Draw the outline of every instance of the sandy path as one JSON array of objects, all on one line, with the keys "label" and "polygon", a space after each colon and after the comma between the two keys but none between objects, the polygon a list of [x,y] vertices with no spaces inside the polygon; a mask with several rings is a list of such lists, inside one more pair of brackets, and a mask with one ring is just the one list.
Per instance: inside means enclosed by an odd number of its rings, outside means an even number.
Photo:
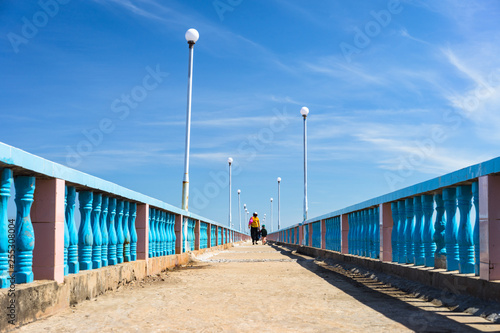
[{"label": "sandy path", "polygon": [[140,282],[94,300],[85,302],[51,317],[25,326],[16,331],[23,332],[283,332],[476,332],[480,330],[500,332],[500,325],[494,325],[481,318],[459,313],[424,302],[392,289],[374,285],[369,281],[361,284],[333,271],[309,257],[301,256],[269,246],[247,244],[220,253],[203,255],[191,266],[161,275],[155,282]]}]

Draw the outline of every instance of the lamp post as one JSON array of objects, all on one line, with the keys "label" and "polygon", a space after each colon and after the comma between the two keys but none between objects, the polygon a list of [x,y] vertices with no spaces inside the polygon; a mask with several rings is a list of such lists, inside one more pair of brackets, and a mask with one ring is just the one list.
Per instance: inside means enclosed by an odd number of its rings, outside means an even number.
[{"label": "lamp post", "polygon": [[228,159],[229,169],[229,228],[232,228],[232,222],[231,205],[231,167],[233,160],[230,156]]},{"label": "lamp post", "polygon": [[242,228],[241,221],[241,208],[240,197],[241,191],[239,188],[237,192],[238,194],[238,202],[239,218],[239,231],[242,232],[241,226]]},{"label": "lamp post", "polygon": [[301,115],[303,116],[304,122],[304,176],[304,198],[303,217],[303,221],[307,220],[308,207],[307,196],[307,116],[310,110],[306,107],[302,107],[300,111]]},{"label": "lamp post", "polygon": [[184,166],[184,173],[182,193],[182,210],[188,210],[189,184],[189,157],[190,139],[191,111],[192,89],[193,58],[193,52],[195,44],[199,38],[199,34],[197,30],[193,29],[190,29],[186,32],[185,37],[189,45],[189,56],[188,79],[187,106],[186,127],[185,155]]},{"label": "lamp post", "polygon": [[280,186],[281,178],[279,177],[277,178],[278,184],[278,230],[280,230]]},{"label": "lamp post", "polygon": [[271,232],[273,232],[273,198],[270,198],[270,208],[271,222],[270,220],[271,228]]}]

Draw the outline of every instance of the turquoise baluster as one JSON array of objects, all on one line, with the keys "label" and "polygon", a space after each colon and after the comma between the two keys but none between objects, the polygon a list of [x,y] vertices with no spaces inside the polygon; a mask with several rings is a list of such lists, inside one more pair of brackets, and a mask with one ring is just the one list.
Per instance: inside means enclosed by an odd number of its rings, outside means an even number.
[{"label": "turquoise baluster", "polygon": [[34,277],[32,270],[33,256],[33,251],[35,244],[35,239],[34,230],[31,222],[30,215],[31,206],[34,199],[35,181],[35,177],[24,176],[15,177],[15,186],[16,194],[15,201],[17,208],[17,217],[15,227],[15,244],[16,248],[15,255],[14,274],[16,283],[28,283],[33,281]]},{"label": "turquoise baluster", "polygon": [[130,208],[129,206],[130,212],[129,222],[130,238],[130,260],[132,261],[136,261],[137,259],[137,244],[138,238],[136,228],[136,221],[137,209],[137,205],[134,201],[134,203],[130,203]]},{"label": "turquoise baluster", "polygon": [[124,204],[123,228],[124,243],[123,248],[123,258],[124,262],[130,262],[130,242],[131,240],[129,228],[129,221],[130,215],[129,211],[130,203],[127,201],[125,201]]},{"label": "turquoise baluster", "polygon": [[358,212],[354,212],[353,215],[355,226],[355,240],[354,238],[355,243],[354,254],[356,255],[360,255],[361,253],[361,246],[362,242],[361,238],[362,232],[362,224],[360,218],[360,213]]},{"label": "turquoise baluster", "polygon": [[156,245],[155,252],[157,257],[162,256],[161,250],[163,241],[162,236],[160,222],[160,218],[161,212],[160,210],[156,210],[155,217],[155,227],[156,241]]},{"label": "turquoise baluster", "polygon": [[218,245],[221,245],[222,239],[222,231],[220,227],[218,230],[218,237],[219,235],[218,240],[219,240]]},{"label": "turquoise baluster", "polygon": [[123,226],[124,206],[124,202],[121,200],[117,200],[116,213],[116,219],[115,223],[117,238],[116,253],[117,263],[123,263],[124,259],[124,239],[125,239],[123,231]]},{"label": "turquoise baluster", "polygon": [[336,228],[337,238],[336,236],[337,242],[337,251],[340,252],[341,252],[342,241],[341,222],[341,218],[340,216],[336,218],[337,223]]},{"label": "turquoise baluster", "polygon": [[163,214],[163,211],[158,211],[157,217],[158,233],[160,237],[160,241],[158,249],[159,255],[159,256],[163,256],[164,255],[163,253],[164,245],[166,241],[165,235],[163,231],[163,222],[162,218]]},{"label": "turquoise baluster", "polygon": [[[195,224],[196,224],[195,220],[190,219],[191,226],[190,230],[191,238],[190,243],[191,251],[194,251],[195,245]],[[225,233],[226,243],[230,243],[229,242],[227,238],[228,233],[227,232]]]},{"label": "turquoise baluster", "polygon": [[376,207],[375,210],[375,256],[376,259],[380,258],[380,217],[379,207]]},{"label": "turquoise baluster", "polygon": [[150,239],[149,246],[149,258],[156,257],[156,236],[155,215],[155,209],[150,209],[149,222]]},{"label": "turquoise baluster", "polygon": [[457,200],[460,216],[460,223],[458,231],[459,262],[459,273],[464,274],[474,273],[474,250],[473,233],[470,218],[470,211],[472,206],[471,202],[472,196],[472,185],[462,185],[457,187]]},{"label": "turquoise baluster", "polygon": [[353,254],[353,243],[354,225],[352,215],[352,213],[351,213],[349,214],[348,215],[348,223],[349,227],[348,234],[348,254]]},{"label": "turquoise baluster", "polygon": [[446,254],[447,270],[449,271],[458,270],[459,262],[458,239],[458,228],[455,217],[457,208],[456,195],[456,188],[444,188],[443,191],[443,198],[446,215],[445,239],[446,249]]},{"label": "turquoise baluster", "polygon": [[117,245],[118,241],[117,236],[115,225],[116,225],[116,212],[117,198],[110,198],[108,208],[108,219],[107,223],[108,235],[109,239],[108,240],[108,265],[115,265],[118,263],[116,253],[117,255]]},{"label": "turquoise baluster", "polygon": [[398,202],[399,219],[399,231],[398,242],[400,246],[398,253],[399,253],[398,263],[406,263],[407,251],[407,246],[405,237],[406,237],[407,228],[406,217],[406,213],[405,200],[402,200]]},{"label": "turquoise baluster", "polygon": [[[9,239],[9,231],[8,210],[7,208],[13,176],[12,169],[0,169],[0,288],[6,288],[10,287],[9,264]],[[16,241],[11,241],[10,245],[14,245]]]},{"label": "turquoise baluster", "polygon": [[91,214],[91,224],[93,237],[92,252],[92,268],[95,269],[102,267],[102,259],[101,255],[102,245],[102,237],[100,227],[100,220],[102,200],[102,194],[97,193],[93,195],[93,208]]},{"label": "turquoise baluster", "polygon": [[391,209],[393,224],[393,226],[391,234],[391,240],[392,262],[396,262],[398,261],[399,251],[398,253],[399,247],[398,243],[399,225],[399,219],[398,202],[392,202],[391,205]]},{"label": "turquoise baluster", "polygon": [[162,255],[164,255],[164,256],[168,254],[167,247],[168,240],[167,233],[166,213],[166,212],[163,211],[161,215],[162,228],[163,238],[164,238],[162,250]]},{"label": "turquoise baluster", "polygon": [[358,251],[358,255],[360,256],[364,256],[365,254],[365,238],[366,228],[364,216],[364,211],[360,211],[356,213],[359,227],[360,237],[359,235]]},{"label": "turquoise baluster", "polygon": [[152,208],[149,208],[148,225],[148,256],[149,258],[153,257],[152,243],[153,243],[151,222],[152,216]]},{"label": "turquoise baluster", "polygon": [[434,227],[432,221],[432,217],[434,209],[434,199],[432,195],[422,195],[422,209],[424,218],[423,221],[423,234],[424,256],[424,265],[427,267],[434,267],[434,255],[436,246],[433,240],[434,234]]},{"label": "turquoise baluster", "polygon": [[170,222],[171,243],[171,250],[170,254],[173,255],[175,254],[176,234],[175,233],[175,216],[174,214],[170,214],[171,219]]},{"label": "turquoise baluster", "polygon": [[414,199],[414,205],[415,225],[413,238],[414,246],[414,264],[417,266],[423,266],[425,263],[424,240],[423,217],[422,196],[416,196],[412,199]]},{"label": "turquoise baluster", "polygon": [[79,260],[80,270],[91,270],[93,265],[92,261],[92,257],[93,235],[91,225],[91,218],[93,197],[93,193],[89,191],[82,191],[78,193],[81,218],[79,230],[78,234],[79,240],[78,244]]},{"label": "turquoise baluster", "polygon": [[413,220],[414,216],[413,198],[409,198],[405,200],[406,214],[406,232],[405,236],[406,250],[406,258],[405,263],[414,263],[414,244],[412,236],[414,235],[414,224]]},{"label": "turquoise baluster", "polygon": [[474,182],[472,185],[473,202],[474,204],[476,214],[475,215],[475,223],[473,231],[474,250],[475,256],[475,263],[474,267],[475,267],[474,271],[476,276],[479,276],[480,258],[480,240],[479,236],[480,234],[479,211],[479,191],[478,182]]},{"label": "turquoise baluster", "polygon": [[368,210],[363,210],[362,212],[361,210],[363,227],[362,242],[362,254],[360,255],[367,257],[369,256],[369,233],[370,231],[369,214]]},{"label": "turquoise baluster", "polygon": [[165,246],[165,255],[170,255],[170,241],[171,243],[170,237],[171,239],[170,232],[170,214],[166,212],[164,212],[165,232],[165,239],[166,237]]},{"label": "turquoise baluster", "polygon": [[442,194],[435,194],[434,198],[436,205],[435,209],[436,211],[436,216],[434,226],[435,231],[433,239],[436,245],[435,258],[443,259],[446,255],[445,238],[445,228],[446,222],[444,218],[445,211],[443,198]]},{"label": "turquoise baluster", "polygon": [[76,191],[75,187],[71,186],[67,186],[66,209],[65,214],[65,218],[68,228],[69,239],[68,256],[68,262],[69,274],[75,274],[79,273],[78,243],[78,234],[75,222],[74,216],[76,196]]},{"label": "turquoise baluster", "polygon": [[101,266],[104,267],[108,266],[108,254],[109,238],[107,224],[109,197],[103,195],[102,199],[101,210],[100,223],[100,227],[102,239],[101,252]]},{"label": "turquoise baluster", "polygon": [[[68,225],[68,223],[66,220],[67,201],[68,191],[67,186],[65,186],[65,198],[64,202],[65,204],[64,209],[65,209],[64,230],[64,276],[66,276],[69,274],[68,255],[68,251],[70,240]],[[0,191],[0,197],[1,195],[1,189]],[[1,208],[0,206],[0,210],[1,212]],[[1,281],[0,284],[1,286]]]},{"label": "turquoise baluster", "polygon": [[372,209],[368,209],[364,211],[366,224],[366,243],[365,256],[368,257],[373,258],[373,242],[374,244],[373,236],[374,232],[373,219],[373,211]]},{"label": "turquoise baluster", "polygon": [[372,258],[376,259],[377,258],[378,258],[379,251],[378,247],[380,235],[378,233],[378,220],[379,220],[378,216],[378,212],[377,208],[373,208],[372,210],[371,208],[372,214],[372,224],[373,228],[372,235]]}]

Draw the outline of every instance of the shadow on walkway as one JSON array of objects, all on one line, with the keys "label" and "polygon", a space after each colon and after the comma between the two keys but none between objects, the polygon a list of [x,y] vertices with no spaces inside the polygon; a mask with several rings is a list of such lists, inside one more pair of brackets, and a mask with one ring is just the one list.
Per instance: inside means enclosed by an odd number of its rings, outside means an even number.
[{"label": "shadow on walkway", "polygon": [[[296,260],[299,265],[317,275],[327,282],[364,304],[394,321],[399,323],[416,332],[482,332],[464,324],[459,323],[434,312],[423,310],[388,294],[392,290],[394,294],[394,288],[372,280],[364,278],[358,280],[324,267],[316,262],[314,258],[299,254],[295,254],[288,248],[269,243],[270,246],[283,255]],[[471,317],[479,319],[473,323],[488,325],[489,323],[478,317]],[[348,282],[354,288],[345,288],[344,282]],[[450,315],[463,316],[459,313],[450,312]],[[363,315],[361,312],[359,320],[363,320]],[[430,302],[427,308],[434,307]],[[372,285],[377,288],[370,288],[369,285]],[[401,296],[402,292],[395,292]],[[385,293],[377,290],[385,290]]]}]

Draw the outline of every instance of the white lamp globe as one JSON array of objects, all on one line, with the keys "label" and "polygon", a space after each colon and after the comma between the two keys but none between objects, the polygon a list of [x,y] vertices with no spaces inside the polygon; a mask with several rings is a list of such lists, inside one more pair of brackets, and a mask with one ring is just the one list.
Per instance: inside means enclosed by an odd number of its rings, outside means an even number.
[{"label": "white lamp globe", "polygon": [[230,156],[228,159],[228,163],[230,164],[234,161],[233,160]]},{"label": "white lamp globe", "polygon": [[237,192],[238,192],[239,195],[241,192],[241,190],[239,188]]},{"label": "white lamp globe", "polygon": [[279,182],[281,182],[281,177],[278,177],[277,180]]},{"label": "white lamp globe", "polygon": [[199,34],[197,30],[192,28],[186,31],[185,37],[188,42],[196,43],[197,42],[199,38]]},{"label": "white lamp globe", "polygon": [[309,109],[306,107],[302,107],[300,111],[300,112],[303,117],[307,117],[308,113],[309,113]]},{"label": "white lamp globe", "polygon": [[271,203],[273,200],[273,198],[270,198]]}]

